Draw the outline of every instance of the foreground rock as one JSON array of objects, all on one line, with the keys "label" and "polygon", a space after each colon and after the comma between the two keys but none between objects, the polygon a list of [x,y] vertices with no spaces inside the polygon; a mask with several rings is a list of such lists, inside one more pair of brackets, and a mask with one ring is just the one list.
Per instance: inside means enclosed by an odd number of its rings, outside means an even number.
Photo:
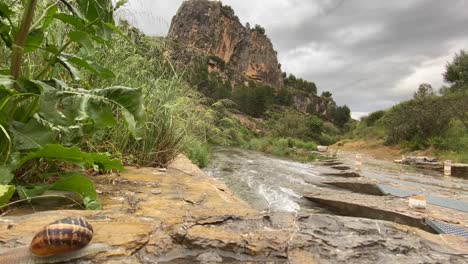
[{"label": "foreground rock", "polygon": [[0,218],[0,250],[26,245],[38,229],[50,222],[64,217],[80,215],[85,216],[94,227],[95,235],[93,242],[104,243],[112,247],[110,251],[73,262],[78,263],[242,263],[250,262],[265,263],[437,263],[466,263],[466,240],[450,236],[437,236],[419,230],[382,221],[324,215],[299,215],[283,213],[260,213],[232,194],[225,185],[206,176],[185,158],[181,157],[165,172],[150,168],[130,169],[120,176],[114,175],[99,176],[95,178],[104,206],[103,211],[51,211],[19,216],[8,216]]}]

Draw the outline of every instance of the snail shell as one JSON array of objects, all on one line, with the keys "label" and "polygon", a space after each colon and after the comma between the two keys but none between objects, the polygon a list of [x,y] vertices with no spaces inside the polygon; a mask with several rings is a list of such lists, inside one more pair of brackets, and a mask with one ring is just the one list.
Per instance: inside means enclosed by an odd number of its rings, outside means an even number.
[{"label": "snail shell", "polygon": [[86,246],[92,240],[93,234],[93,228],[83,217],[74,217],[72,218],[67,218],[53,222],[45,227],[38,233],[34,237],[30,245],[30,250],[33,255],[43,257],[56,255],[80,249]]}]

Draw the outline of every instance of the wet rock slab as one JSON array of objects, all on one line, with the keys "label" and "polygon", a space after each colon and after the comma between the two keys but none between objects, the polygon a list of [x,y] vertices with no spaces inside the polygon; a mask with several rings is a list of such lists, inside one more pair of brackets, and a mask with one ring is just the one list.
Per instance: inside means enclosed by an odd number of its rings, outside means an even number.
[{"label": "wet rock slab", "polygon": [[[432,219],[450,224],[455,224],[467,228],[468,226],[468,213],[428,204],[426,210],[416,210],[408,207],[408,198],[402,198],[390,196],[379,196],[368,194],[364,194],[364,188],[360,193],[335,190],[331,193],[328,191],[318,191],[304,195],[305,198],[313,202],[333,209],[339,214],[356,217],[362,217],[390,221],[422,229],[430,232],[434,232],[432,228],[424,222],[427,219]],[[342,185],[350,190],[353,187],[359,187],[359,185],[372,186],[372,183],[362,183],[349,181],[347,182],[336,182],[330,184],[337,185]]]},{"label": "wet rock slab", "polygon": [[205,175],[185,158],[181,157],[166,171],[146,168],[138,169],[130,168],[120,176],[114,175],[99,176],[94,179],[102,198],[104,211],[49,211],[20,216],[6,216],[0,218],[0,250],[26,245],[41,227],[55,220],[69,216],[84,215],[94,227],[95,235],[93,242],[104,243],[112,247],[109,251],[78,260],[70,263],[136,263],[222,263],[295,263],[466,263],[467,249],[460,246],[467,242],[451,236],[436,236],[414,229],[383,221],[324,215],[298,215],[287,213],[260,213],[232,194],[225,185]]}]

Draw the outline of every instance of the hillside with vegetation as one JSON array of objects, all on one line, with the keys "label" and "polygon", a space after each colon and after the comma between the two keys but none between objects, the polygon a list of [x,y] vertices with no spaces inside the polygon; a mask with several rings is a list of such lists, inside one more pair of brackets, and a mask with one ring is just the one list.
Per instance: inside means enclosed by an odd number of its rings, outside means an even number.
[{"label": "hillside with vegetation", "polygon": [[[319,144],[332,144],[345,130],[349,115],[348,107],[337,107],[328,92],[318,97],[316,84],[288,75],[280,72],[278,87],[252,78],[247,82],[235,83],[235,78],[230,79],[222,72],[213,71],[209,66],[226,64],[219,57],[207,54],[198,57],[199,61],[185,68],[178,67],[173,55],[178,44],[161,38],[148,37],[125,22],[116,25],[113,12],[126,2],[120,0],[115,7],[110,0],[101,1],[83,0],[69,4],[65,2],[9,1],[0,3],[0,155],[0,207],[12,199],[19,201],[28,201],[42,195],[49,190],[59,190],[75,192],[83,198],[84,206],[96,210],[100,205],[93,183],[85,176],[89,174],[123,170],[124,165],[165,167],[180,153],[184,153],[199,166],[207,165],[209,144],[233,145],[301,159],[315,159],[310,153]],[[304,112],[294,106],[294,101],[306,94],[310,100]],[[261,26],[249,30],[253,37],[268,41]],[[232,18],[231,9],[222,6],[223,14]]]},{"label": "hillside with vegetation", "polygon": [[[166,42],[177,70],[183,71],[186,81],[211,102],[224,102],[227,108],[217,127],[221,133],[209,139],[210,143],[243,147],[296,158],[297,149],[314,150],[317,144],[331,145],[338,140],[340,135],[349,128],[350,119],[350,109],[346,106],[337,106],[330,92],[325,91],[318,95],[317,84],[281,71],[281,65],[278,61],[276,53],[265,29],[259,25],[251,28],[249,23],[243,26],[231,7],[220,2],[198,0],[184,2],[173,19]],[[311,155],[308,159],[315,159]]]},{"label": "hillside with vegetation", "polygon": [[422,83],[414,93],[413,99],[401,103],[389,109],[374,112],[362,119],[349,135],[352,140],[375,140],[389,146],[396,145],[402,148],[403,153],[423,150],[427,153],[460,162],[468,162],[468,53],[462,50],[454,56],[453,60],[447,64],[443,76],[447,86],[441,87],[437,92],[430,84]]}]

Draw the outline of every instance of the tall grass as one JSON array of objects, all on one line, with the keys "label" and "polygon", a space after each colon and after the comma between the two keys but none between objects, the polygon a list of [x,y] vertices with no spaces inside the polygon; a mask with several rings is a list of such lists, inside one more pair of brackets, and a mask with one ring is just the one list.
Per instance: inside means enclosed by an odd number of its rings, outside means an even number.
[{"label": "tall grass", "polygon": [[148,37],[144,35],[136,29],[129,27],[124,23],[122,29],[128,38],[119,37],[114,42],[114,48],[106,52],[102,59],[103,64],[113,70],[116,75],[115,79],[99,82],[100,86],[117,84],[140,88],[144,95],[144,102],[147,113],[147,119],[138,129],[138,134],[133,136],[124,130],[121,125],[104,135],[99,135],[91,141],[90,145],[103,151],[120,152],[123,157],[131,157],[126,163],[144,166],[165,166],[169,163],[181,152],[189,153],[189,157],[196,157],[195,163],[206,165],[208,156],[206,144],[209,132],[213,127],[212,122],[215,118],[210,118],[211,113],[208,107],[204,106],[205,100],[202,96],[188,86],[181,76],[172,67],[168,53],[162,40]]}]

